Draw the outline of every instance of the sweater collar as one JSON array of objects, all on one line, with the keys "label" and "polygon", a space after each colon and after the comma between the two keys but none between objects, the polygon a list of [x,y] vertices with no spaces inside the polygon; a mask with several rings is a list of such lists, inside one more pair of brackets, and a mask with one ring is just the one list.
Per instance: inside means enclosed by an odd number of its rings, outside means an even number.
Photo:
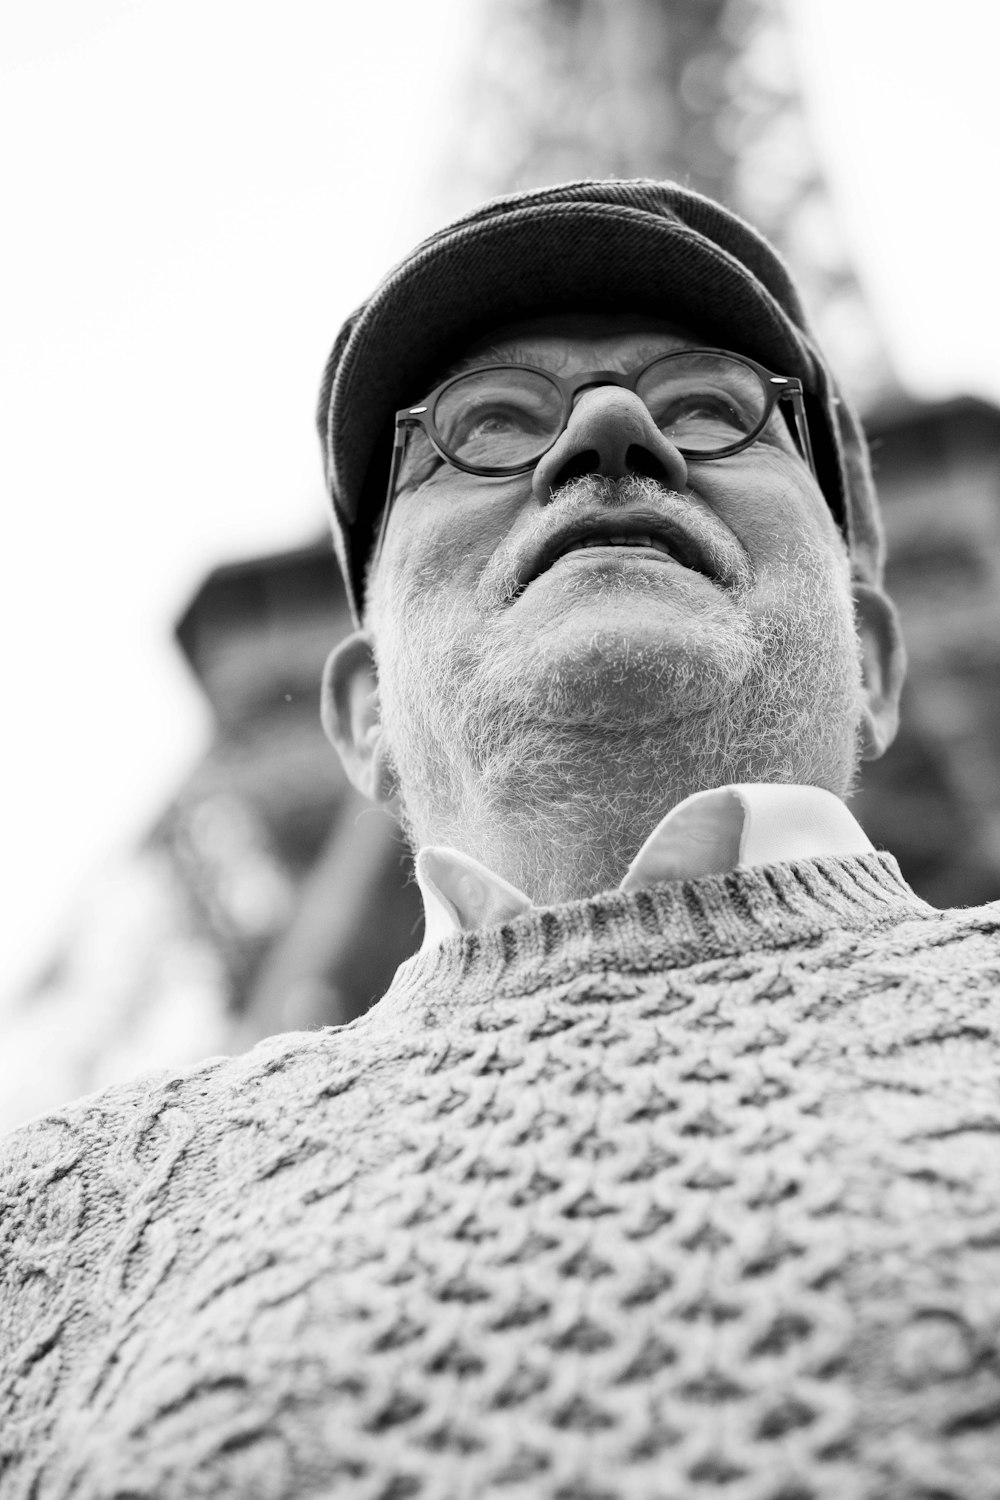
[{"label": "sweater collar", "polygon": [[875,851],[737,868],[727,873],[656,883],[642,890],[605,892],[591,898],[535,909],[477,930],[456,932],[403,963],[386,995],[361,1020],[397,1040],[412,1025],[436,1028],[452,1018],[473,1017],[486,998],[528,1004],[541,992],[559,993],[568,1004],[589,997],[612,1001],[650,982],[671,983],[670,974],[698,964],[722,987],[756,977],[762,986],[787,983],[782,973],[785,952],[796,949],[838,966],[854,962],[869,940],[906,921],[934,919],[940,915],[909,888],[892,856]]},{"label": "sweater collar", "polygon": [[[839,797],[815,787],[794,785],[740,784],[695,793],[670,810],[644,842],[618,887],[622,892],[637,892],[664,881],[679,881],[805,858],[871,853],[873,846]],[[424,846],[417,855],[416,875],[425,910],[424,952],[455,933],[475,931],[523,915],[534,908],[528,896],[474,858],[447,846]]]}]

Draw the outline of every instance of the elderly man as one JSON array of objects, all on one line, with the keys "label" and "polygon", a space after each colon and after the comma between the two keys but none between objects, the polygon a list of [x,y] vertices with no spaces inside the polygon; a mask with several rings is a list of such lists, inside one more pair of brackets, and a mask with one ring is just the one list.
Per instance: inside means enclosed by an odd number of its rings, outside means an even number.
[{"label": "elderly man", "polygon": [[272,1038],[246,1055],[104,1093],[17,1132],[0,1158],[5,1289],[0,1308],[0,1476],[4,1498],[231,1497],[546,1497],[551,1500],[1000,1496],[1000,1165],[996,1081],[1000,909],[938,914],[916,898],[844,807],[859,756],[878,756],[893,737],[902,666],[894,612],[881,590],[879,526],[861,430],[817,350],[783,266],[753,231],[719,207],[667,183],[579,183],[491,203],[417,248],[343,330],[328,367],[320,409],[340,559],[358,628],[329,659],[323,719],[357,785],[398,809],[413,843],[427,912],[425,941],[379,1004],[348,1028]]}]

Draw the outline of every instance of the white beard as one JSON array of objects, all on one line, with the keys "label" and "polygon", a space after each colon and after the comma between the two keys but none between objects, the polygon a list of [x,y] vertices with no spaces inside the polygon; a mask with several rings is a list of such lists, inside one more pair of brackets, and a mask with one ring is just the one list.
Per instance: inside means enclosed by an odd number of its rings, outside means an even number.
[{"label": "white beard", "polygon": [[[412,845],[449,844],[474,856],[543,905],[615,888],[644,839],[669,809],[692,792],[738,781],[812,784],[846,797],[856,776],[861,698],[860,658],[845,558],[819,547],[804,556],[797,546],[794,563],[784,568],[782,593],[763,609],[748,576],[734,589],[726,626],[704,633],[693,618],[690,637],[659,649],[598,627],[575,658],[547,659],[544,642],[511,631],[502,568],[472,608],[468,599],[445,600],[372,580],[372,614],[384,730],[405,831]],[[613,487],[618,503],[641,503],[652,480],[600,481],[588,478],[560,493],[562,509],[593,500],[595,483]]]}]

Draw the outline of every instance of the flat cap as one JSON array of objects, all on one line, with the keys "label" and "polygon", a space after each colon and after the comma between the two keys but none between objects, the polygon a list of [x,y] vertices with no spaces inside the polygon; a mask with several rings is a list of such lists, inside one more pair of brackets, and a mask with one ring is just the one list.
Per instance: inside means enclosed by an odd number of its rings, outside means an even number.
[{"label": "flat cap", "polygon": [[744,220],[715,202],[670,182],[647,180],[583,180],[493,199],[427,238],[384,278],[371,296],[343,325],[326,366],[317,415],[333,512],[333,539],[354,619],[361,619],[365,568],[385,494],[395,411],[425,395],[425,385],[472,342],[506,323],[532,316],[568,311],[645,313],[692,327],[702,336],[802,381],[821,487],[848,540],[854,575],[867,582],[879,583],[883,564],[882,534],[865,438],[858,416],[823,359],[787,266],[766,240]]}]

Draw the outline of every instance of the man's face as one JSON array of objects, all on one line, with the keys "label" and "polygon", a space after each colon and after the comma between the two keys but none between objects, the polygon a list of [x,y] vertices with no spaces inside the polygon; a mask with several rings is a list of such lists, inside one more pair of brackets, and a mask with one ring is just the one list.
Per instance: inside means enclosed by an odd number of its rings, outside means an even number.
[{"label": "man's face", "polygon": [[[854,771],[860,698],[858,658],[844,545],[824,499],[777,411],[752,447],[722,460],[686,460],[656,428],[638,395],[605,385],[579,394],[567,430],[532,472],[498,480],[467,475],[435,457],[422,432],[411,435],[368,604],[386,743],[415,839],[458,843],[488,858],[483,840],[460,836],[484,817],[510,826],[519,806],[540,796],[568,805],[585,782],[624,778],[651,803],[637,818],[659,817],[681,795],[724,780],[805,780],[845,793]],[[707,342],[646,318],[561,315],[504,329],[461,361],[464,368],[509,361],[569,375],[603,369],[627,372],[662,354]]]},{"label": "man's face", "polygon": [[[522,640],[526,633],[555,660],[579,650],[580,640],[618,629],[635,644],[694,649],[693,622],[707,650],[713,629],[724,629],[733,611],[733,586],[753,580],[752,608],[763,609],[794,565],[797,546],[842,556],[842,542],[827,506],[777,410],[755,445],[725,460],[686,461],[656,430],[638,397],[613,386],[581,392],[566,433],[532,473],[498,480],[467,475],[437,458],[422,432],[411,433],[389,526],[380,592],[384,596],[415,588],[426,603],[465,604],[472,618],[490,618]],[[628,373],[655,356],[705,343],[647,318],[566,316],[535,320],[501,331],[459,363],[462,369],[506,361],[526,363],[566,375],[604,368]],[[574,547],[550,564],[552,549],[592,520],[592,539],[614,536],[614,522],[641,538],[644,517],[651,522],[645,533],[656,545]],[[637,474],[655,478],[653,499],[610,498],[591,482],[568,491],[572,480],[588,474],[626,480]]]}]

